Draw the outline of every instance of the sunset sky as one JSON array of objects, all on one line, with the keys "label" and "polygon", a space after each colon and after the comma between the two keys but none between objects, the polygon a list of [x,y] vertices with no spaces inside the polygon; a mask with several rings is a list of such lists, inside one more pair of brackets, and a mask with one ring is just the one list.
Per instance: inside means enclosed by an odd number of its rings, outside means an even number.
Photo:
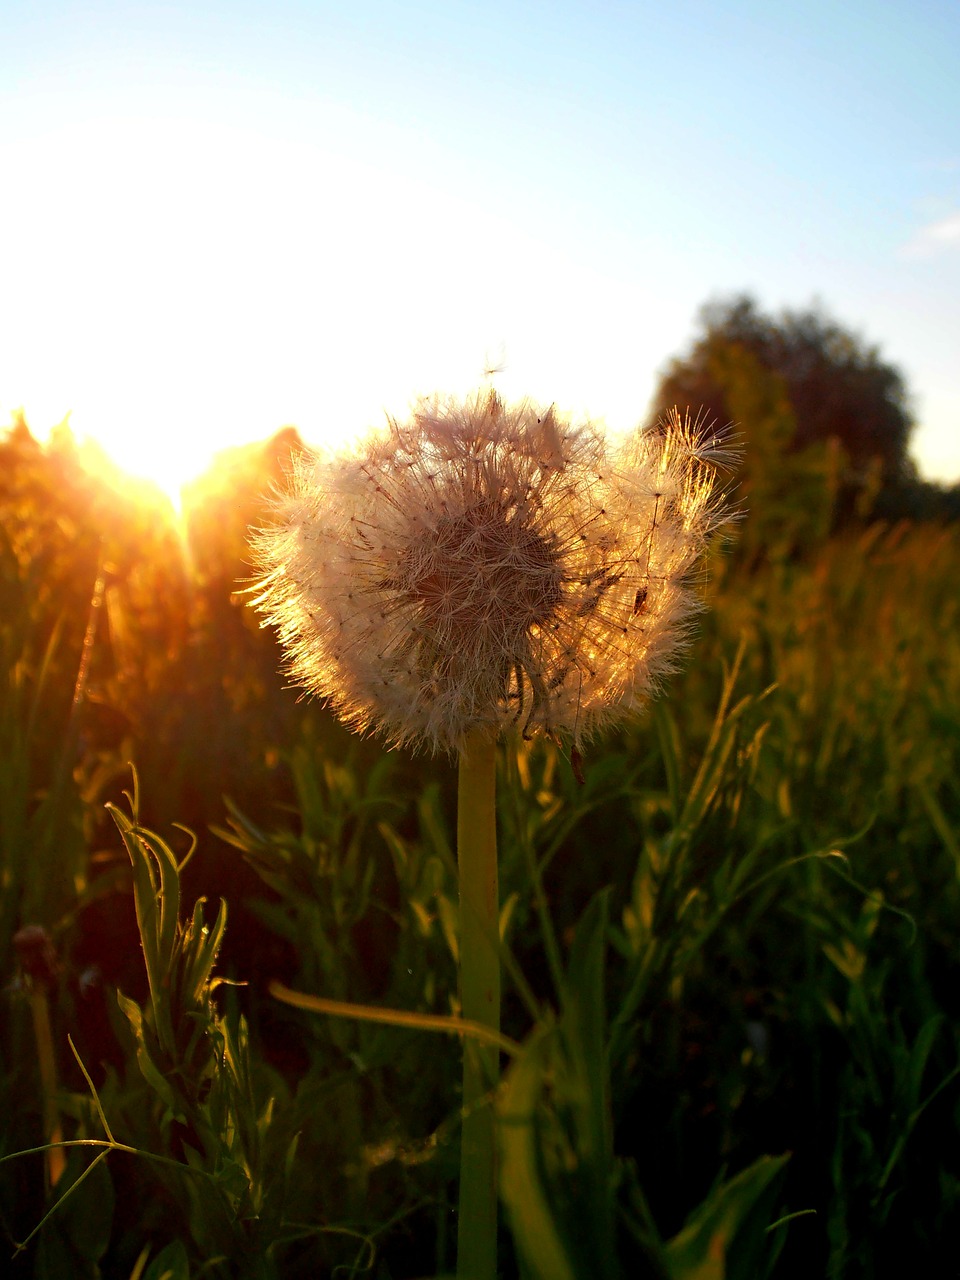
[{"label": "sunset sky", "polygon": [[307,441],[338,441],[431,391],[467,391],[495,364],[499,389],[626,426],[643,419],[659,368],[693,339],[697,309],[711,297],[747,290],[769,311],[821,302],[832,316],[873,343],[906,375],[918,424],[912,451],[926,477],[960,480],[960,6],[955,1],[668,3],[316,3],[7,3],[0,8],[0,427],[19,406],[40,436],[69,411],[75,434],[97,438],[119,463],[170,488],[204,468],[215,451],[296,423]]}]

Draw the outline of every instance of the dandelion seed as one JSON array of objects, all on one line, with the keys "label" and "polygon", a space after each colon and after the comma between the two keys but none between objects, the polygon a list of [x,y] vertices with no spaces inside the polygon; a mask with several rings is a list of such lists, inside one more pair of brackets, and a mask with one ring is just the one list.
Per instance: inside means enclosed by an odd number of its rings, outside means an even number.
[{"label": "dandelion seed", "polygon": [[358,730],[377,730],[391,742],[458,752],[477,729],[496,736],[513,728],[568,738],[576,749],[602,728],[640,710],[676,663],[700,604],[689,577],[710,538],[730,518],[718,469],[730,462],[730,451],[711,426],[672,415],[654,431],[639,431],[614,450],[593,425],[564,422],[551,409],[539,416],[530,405],[506,408],[492,391],[461,402],[423,402],[409,424],[392,421],[349,453],[298,462],[290,490],[275,501],[275,524],[254,534],[253,557],[262,576],[255,604],[278,631],[293,679],[329,701],[341,719]]}]

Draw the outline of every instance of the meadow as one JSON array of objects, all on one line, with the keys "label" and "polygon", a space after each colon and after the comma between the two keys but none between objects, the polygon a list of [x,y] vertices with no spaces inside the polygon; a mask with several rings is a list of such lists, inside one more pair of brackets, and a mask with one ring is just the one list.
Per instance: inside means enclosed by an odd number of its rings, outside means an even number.
[{"label": "meadow", "polygon": [[[66,437],[43,450],[19,427],[0,446],[0,1027],[0,1217],[11,1276],[132,1280],[333,1276],[399,1280],[454,1271],[460,1043],[440,1030],[319,1013],[278,999],[272,985],[363,1006],[442,1016],[457,1008],[456,770],[446,759],[391,751],[346,733],[321,706],[285,687],[277,645],[243,601],[246,531],[293,441],[286,435],[228,462],[188,499],[183,534],[160,504],[89,478]],[[552,742],[523,743],[501,755],[499,803],[505,1036],[501,1117],[501,1274],[533,1280],[870,1278],[931,1267],[960,1217],[960,614],[960,526],[929,521],[811,520],[807,488],[787,518],[751,511],[738,544],[712,557],[703,587],[708,607],[682,667],[644,717],[585,752],[582,781]]]}]

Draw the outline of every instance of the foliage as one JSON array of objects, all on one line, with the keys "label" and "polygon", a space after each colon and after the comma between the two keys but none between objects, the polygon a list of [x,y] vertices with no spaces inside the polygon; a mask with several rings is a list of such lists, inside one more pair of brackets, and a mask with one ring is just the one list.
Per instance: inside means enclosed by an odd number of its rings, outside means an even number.
[{"label": "foliage", "polygon": [[[907,450],[913,423],[902,374],[882,359],[878,350],[816,309],[783,312],[778,318],[762,313],[752,297],[742,295],[710,302],[700,312],[701,333],[688,353],[669,362],[654,396],[652,416],[658,419],[676,405],[701,411],[711,421],[736,424],[746,443],[749,507],[769,515],[766,488],[798,483],[814,498],[821,494],[829,518],[831,503],[840,500],[840,515],[869,513],[882,490],[889,506],[901,490],[918,484]],[[802,511],[801,494],[795,494],[794,510]],[[818,471],[826,482],[817,484]],[[823,520],[822,509],[813,518]]]},{"label": "foliage", "polygon": [[[1,444],[0,823],[3,995],[0,1005],[0,1215],[15,1275],[131,1277],[441,1275],[451,1266],[459,1122],[457,1043],[435,1031],[457,1013],[453,772],[445,763],[390,754],[341,733],[322,711],[283,690],[271,639],[228,602],[244,569],[226,483],[205,518],[195,515],[189,553],[161,517],[88,481],[64,440],[43,451],[20,429]],[[553,743],[523,744],[500,760],[500,826],[507,1060],[500,1098],[504,1277],[883,1277],[893,1256],[931,1270],[960,1208],[960,1006],[955,938],[960,896],[960,653],[943,639],[957,630],[960,536],[955,526],[875,524],[828,536],[830,468],[813,451],[805,494],[777,480],[795,425],[782,382],[739,352],[724,358],[728,386],[770,426],[752,482],[767,534],[714,570],[710,612],[684,672],[645,718],[585,755],[582,782]],[[429,1030],[307,1012],[272,998],[271,980],[335,1000],[412,1012]],[[47,1008],[57,1075],[51,1095],[67,1147],[63,1174],[44,1161],[48,1096],[32,1011]],[[44,926],[58,959],[45,978],[19,965],[11,938],[28,924]],[[253,479],[236,503],[257,519]]]}]

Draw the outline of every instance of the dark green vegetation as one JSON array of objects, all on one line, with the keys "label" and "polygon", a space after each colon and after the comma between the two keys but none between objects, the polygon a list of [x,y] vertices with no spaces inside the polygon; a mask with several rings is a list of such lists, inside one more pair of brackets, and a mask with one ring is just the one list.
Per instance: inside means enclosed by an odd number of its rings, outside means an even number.
[{"label": "dark green vegetation", "polygon": [[[334,999],[446,1015],[455,999],[454,769],[447,762],[392,754],[348,736],[317,706],[284,689],[274,642],[234,594],[243,566],[245,528],[293,439],[236,458],[195,501],[186,552],[165,515],[86,478],[65,439],[43,452],[21,428],[0,444],[0,1131],[3,1156],[40,1147],[56,1121],[72,1147],[52,1193],[49,1157],[35,1151],[0,1163],[0,1224],[12,1275],[25,1277],[434,1276],[452,1267],[458,1122],[459,1043],[441,1034],[301,1012],[270,996],[271,980]],[[583,786],[550,743],[503,758],[500,829],[506,948],[504,1030],[522,1049],[504,1063],[502,1272],[533,1277],[881,1277],[905,1254],[914,1272],[927,1273],[960,1216],[960,617],[960,527],[870,520],[870,503],[843,511],[824,442],[815,455],[777,447],[774,432],[747,456],[752,508],[736,547],[710,565],[707,616],[682,672],[643,721],[585,754]]]},{"label": "dark green vegetation", "polygon": [[913,421],[909,395],[900,371],[882,358],[879,350],[817,308],[769,316],[748,294],[713,300],[702,308],[699,319],[700,332],[687,353],[668,362],[655,395],[652,418],[667,413],[674,405],[699,407],[708,420],[740,425],[749,444],[743,481],[753,511],[762,508],[772,516],[770,499],[784,496],[797,511],[804,506],[798,487],[806,482],[808,497],[822,514],[825,501],[833,518],[960,517],[960,486],[949,489],[920,480],[908,450]]}]

